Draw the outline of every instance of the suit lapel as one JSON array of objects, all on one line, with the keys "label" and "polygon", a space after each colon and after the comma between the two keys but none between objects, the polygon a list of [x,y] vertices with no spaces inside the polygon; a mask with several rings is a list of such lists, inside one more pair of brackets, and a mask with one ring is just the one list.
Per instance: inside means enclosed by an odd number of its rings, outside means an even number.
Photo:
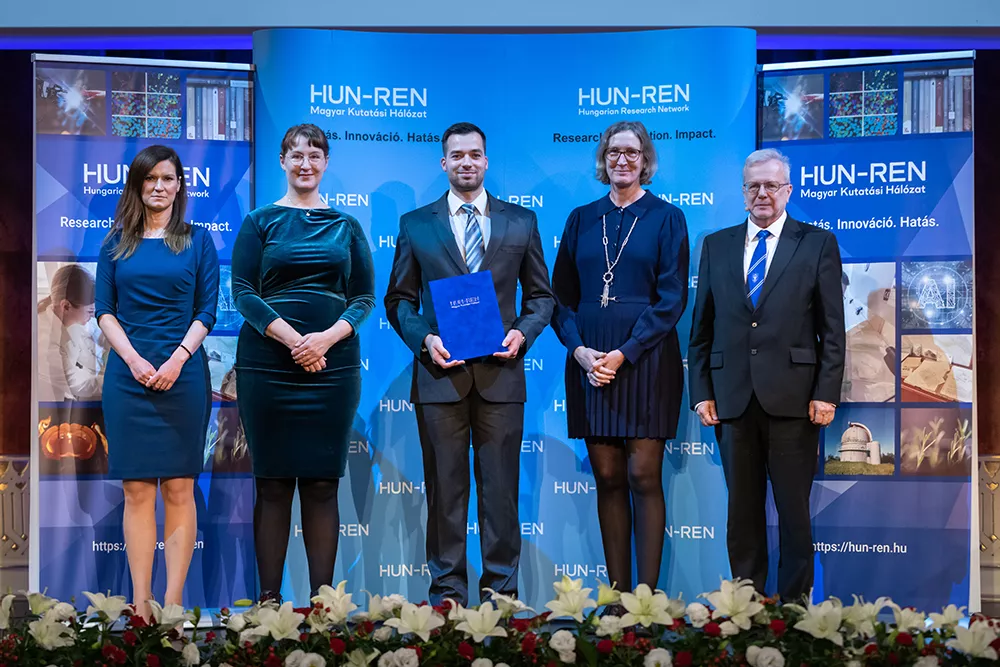
[{"label": "suit lapel", "polygon": [[728,263],[732,269],[737,294],[741,295],[745,305],[750,310],[754,309],[747,294],[746,281],[746,277],[744,273],[744,258],[746,242],[746,225],[749,223],[745,223],[734,228],[728,246],[729,259]]},{"label": "suit lapel", "polygon": [[431,223],[447,253],[460,273],[468,273],[468,268],[458,248],[451,224],[448,206],[447,191],[444,196],[434,203],[431,210],[432,216]]},{"label": "suit lapel", "polygon": [[508,222],[504,204],[502,201],[488,194],[489,215],[491,227],[489,244],[488,244],[480,270],[486,270],[489,266],[496,255],[505,235]]},{"label": "suit lapel", "polygon": [[798,245],[802,235],[801,224],[791,218],[787,217],[780,235],[775,253],[767,272],[761,294],[756,307],[760,309],[790,261]]}]

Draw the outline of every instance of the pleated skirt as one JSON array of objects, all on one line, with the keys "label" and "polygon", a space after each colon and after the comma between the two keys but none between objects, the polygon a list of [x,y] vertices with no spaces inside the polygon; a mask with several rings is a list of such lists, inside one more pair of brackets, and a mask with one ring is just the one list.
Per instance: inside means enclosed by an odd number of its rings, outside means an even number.
[{"label": "pleated skirt", "polygon": [[[672,439],[676,434],[682,399],[684,370],[676,330],[672,330],[661,341],[641,355],[635,364],[625,361],[612,382],[602,387],[591,387],[584,370],[572,356],[572,350],[567,356],[565,375],[568,434],[571,438],[594,437]],[[585,346],[604,352],[619,349],[630,337],[636,321],[649,303],[610,303],[609,308],[601,308],[596,304],[581,304],[577,317],[577,325]]]}]

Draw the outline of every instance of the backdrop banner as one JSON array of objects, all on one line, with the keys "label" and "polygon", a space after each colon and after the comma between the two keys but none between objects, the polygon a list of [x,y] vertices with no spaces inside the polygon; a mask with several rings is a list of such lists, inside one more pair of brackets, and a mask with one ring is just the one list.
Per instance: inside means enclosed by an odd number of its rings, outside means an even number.
[{"label": "backdrop banner", "polygon": [[972,420],[974,377],[973,302],[973,179],[972,60],[944,60],[932,54],[903,60],[846,62],[841,66],[816,68],[807,63],[765,67],[760,94],[761,145],[781,149],[790,159],[793,190],[787,211],[793,217],[836,233],[844,262],[843,291],[847,333],[847,360],[840,406],[833,424],[823,431],[818,479],[812,495],[816,554],[816,598],[861,594],[872,600],[883,594],[920,609],[969,604],[971,464],[975,447]]},{"label": "backdrop banner", "polygon": [[[329,205],[359,219],[375,255],[377,307],[362,330],[363,393],[341,496],[341,538],[335,580],[347,579],[349,589],[425,599],[430,576],[424,554],[425,505],[422,460],[413,408],[409,401],[412,355],[390,327],[381,303],[389,276],[400,214],[438,199],[449,187],[440,165],[442,132],[455,121],[471,121],[485,130],[489,163],[485,186],[493,195],[536,211],[548,263],[553,263],[569,211],[608,192],[595,178],[595,151],[601,130],[620,120],[640,120],[650,129],[661,163],[649,191],[679,206],[686,214],[694,261],[705,234],[740,221],[743,214],[740,177],[743,158],[754,148],[756,84],[754,31],[742,29],[697,29],[574,35],[442,35],[275,29],[254,33],[257,98],[255,201],[263,205],[282,197],[287,183],[277,161],[286,128],[309,121],[324,129],[332,147],[321,193]],[[607,578],[597,519],[595,482],[583,442],[567,439],[563,376],[566,351],[548,328],[525,357],[528,396],[521,453],[520,517],[522,538],[520,594],[536,609],[552,596],[551,582],[565,574],[591,583]],[[668,443],[664,467],[668,529],[659,586],[689,599],[714,588],[729,571],[725,545],[726,497],[715,436],[684,409],[678,439]],[[299,520],[295,516],[283,595],[302,603],[309,592]],[[475,495],[468,518],[470,581],[478,580],[480,557]],[[685,349],[691,322],[687,314],[677,326]]]},{"label": "backdrop banner", "polygon": [[[204,473],[197,482],[198,535],[184,598],[188,606],[217,607],[254,594],[256,586],[252,532],[253,481],[236,410],[232,371],[240,319],[233,306],[229,288],[231,247],[243,216],[251,209],[252,82],[248,67],[176,62],[38,56],[35,60],[35,168],[36,372],[34,385],[37,437],[32,449],[33,489],[31,587],[86,606],[81,590],[131,595],[123,532],[123,494],[120,482],[107,479],[107,446],[101,404],[104,365],[110,348],[93,319],[93,284],[99,249],[111,226],[132,158],[147,145],[166,144],[176,149],[184,166],[187,189],[187,220],[210,230],[223,265],[217,327],[204,343],[211,371],[214,409],[204,445]],[[59,307],[66,294],[67,279],[89,297],[89,303],[73,303],[80,318]],[[157,544],[153,590],[162,601],[165,578],[162,541]],[[150,434],[136,432],[128,446],[143,447]],[[163,536],[162,504],[158,504],[158,535]]]}]

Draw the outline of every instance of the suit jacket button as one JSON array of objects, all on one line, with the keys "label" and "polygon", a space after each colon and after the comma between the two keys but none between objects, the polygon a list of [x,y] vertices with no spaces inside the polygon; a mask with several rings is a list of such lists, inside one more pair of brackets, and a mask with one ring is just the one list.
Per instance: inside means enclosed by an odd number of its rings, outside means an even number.
[{"label": "suit jacket button", "polygon": [[750,350],[751,355],[755,355],[757,354],[757,350],[758,349],[754,348]]},{"label": "suit jacket button", "polygon": [[757,322],[752,322],[751,326],[753,327],[751,328],[756,328],[758,326]]}]

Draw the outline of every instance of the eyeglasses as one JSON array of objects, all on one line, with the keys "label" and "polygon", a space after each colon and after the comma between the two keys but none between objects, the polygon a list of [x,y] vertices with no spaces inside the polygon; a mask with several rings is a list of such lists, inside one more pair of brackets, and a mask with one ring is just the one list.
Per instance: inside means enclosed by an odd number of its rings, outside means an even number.
[{"label": "eyeglasses", "polygon": [[296,166],[301,166],[306,159],[312,165],[316,165],[320,164],[325,160],[325,155],[317,153],[306,156],[294,152],[286,157],[287,161]]},{"label": "eyeglasses", "polygon": [[627,161],[632,162],[637,161],[642,154],[640,150],[633,148],[629,148],[622,150],[615,148],[610,148],[605,153],[605,157],[608,161],[615,162],[619,160],[620,156],[624,155]]},{"label": "eyeglasses", "polygon": [[787,183],[768,182],[764,183],[743,183],[743,191],[753,196],[757,196],[762,188],[769,194],[774,194],[783,187],[791,183]]}]

